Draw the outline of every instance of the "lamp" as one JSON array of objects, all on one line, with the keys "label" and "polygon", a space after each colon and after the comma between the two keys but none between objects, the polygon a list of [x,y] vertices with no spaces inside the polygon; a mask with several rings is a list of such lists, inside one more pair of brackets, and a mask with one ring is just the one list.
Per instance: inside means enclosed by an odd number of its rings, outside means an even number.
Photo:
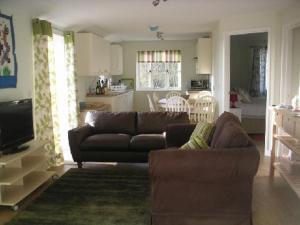
[{"label": "lamp", "polygon": [[235,93],[230,93],[230,104],[231,102],[230,107],[233,108],[237,108],[236,105],[237,100],[238,102],[238,95]]}]

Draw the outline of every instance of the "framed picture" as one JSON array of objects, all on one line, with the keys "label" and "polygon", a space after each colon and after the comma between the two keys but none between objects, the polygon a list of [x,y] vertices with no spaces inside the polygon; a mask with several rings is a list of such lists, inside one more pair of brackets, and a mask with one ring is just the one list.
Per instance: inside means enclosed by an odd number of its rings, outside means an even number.
[{"label": "framed picture", "polygon": [[123,84],[127,86],[127,89],[134,89],[134,79],[132,78],[122,78],[121,81]]},{"label": "framed picture", "polygon": [[0,13],[0,88],[15,88],[17,83],[17,63],[15,51],[15,40],[13,24],[12,16],[8,16]]}]

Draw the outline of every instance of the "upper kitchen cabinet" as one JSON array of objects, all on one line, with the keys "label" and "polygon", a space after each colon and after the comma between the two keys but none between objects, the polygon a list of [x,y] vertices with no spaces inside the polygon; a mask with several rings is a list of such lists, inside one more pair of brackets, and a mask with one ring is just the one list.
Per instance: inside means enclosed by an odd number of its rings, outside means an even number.
[{"label": "upper kitchen cabinet", "polygon": [[117,44],[113,44],[112,46],[111,44],[111,55],[110,74],[113,75],[122,75],[123,73],[123,51],[122,46],[121,46]]},{"label": "upper kitchen cabinet", "polygon": [[94,76],[105,75],[109,74],[110,70],[110,43],[102,38],[98,36],[91,33],[76,33],[75,38],[76,60],[76,71],[79,76]]},{"label": "upper kitchen cabinet", "polygon": [[196,70],[196,74],[211,74],[212,70],[212,42],[211,38],[199,38],[197,44],[197,57]]}]

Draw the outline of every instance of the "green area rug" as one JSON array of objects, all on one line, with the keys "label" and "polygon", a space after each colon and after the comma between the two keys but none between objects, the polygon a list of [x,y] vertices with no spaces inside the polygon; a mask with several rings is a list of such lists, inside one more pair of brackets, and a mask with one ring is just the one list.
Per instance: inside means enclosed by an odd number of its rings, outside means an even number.
[{"label": "green area rug", "polygon": [[13,225],[29,224],[32,225],[109,225],[150,225],[149,179],[147,170],[121,169],[101,169],[96,170],[94,169],[71,169],[52,185],[28,207],[17,214],[8,224]]}]

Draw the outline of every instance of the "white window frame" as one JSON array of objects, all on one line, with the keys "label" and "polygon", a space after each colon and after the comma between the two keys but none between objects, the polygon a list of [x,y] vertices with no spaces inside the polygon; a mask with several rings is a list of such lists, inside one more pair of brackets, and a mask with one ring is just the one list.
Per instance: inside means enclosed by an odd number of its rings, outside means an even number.
[{"label": "white window frame", "polygon": [[[180,74],[178,76],[178,87],[172,88],[173,87],[161,88],[155,88],[151,87],[151,88],[140,87],[139,84],[140,84],[139,79],[140,78],[139,73],[140,75],[139,66],[139,62],[136,62],[136,91],[163,91],[161,92],[168,91],[181,91],[182,89],[181,85],[182,67],[182,62],[177,62],[180,63],[180,68],[181,68],[179,72]],[[167,86],[169,86],[169,79],[165,79],[167,80]],[[151,78],[151,82],[152,84],[152,80]],[[153,64],[150,62],[149,62],[149,63]],[[153,86],[153,85],[154,84],[150,85]],[[166,63],[168,63],[167,61]]]}]

